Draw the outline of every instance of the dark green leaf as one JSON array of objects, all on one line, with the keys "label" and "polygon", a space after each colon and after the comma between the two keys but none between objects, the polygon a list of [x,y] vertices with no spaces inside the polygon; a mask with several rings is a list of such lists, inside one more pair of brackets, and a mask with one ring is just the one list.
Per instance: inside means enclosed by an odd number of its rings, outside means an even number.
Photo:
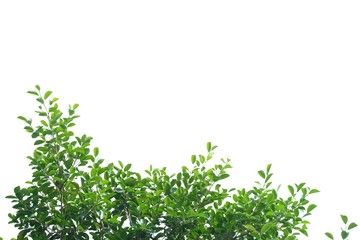
[{"label": "dark green leaf", "polygon": [[127,171],[131,168],[132,164],[127,164],[124,169],[124,171]]},{"label": "dark green leaf", "polygon": [[328,232],[326,232],[325,235],[329,238],[333,240],[334,240],[334,238],[332,234]]},{"label": "dark green leaf", "polygon": [[341,231],[341,236],[343,240],[345,240],[348,236],[349,234],[350,233],[344,230]]},{"label": "dark green leaf", "polygon": [[344,215],[341,215],[341,218],[344,224],[347,224],[348,221],[348,217]]},{"label": "dark green leaf", "polygon": [[45,142],[42,140],[38,140],[36,141],[35,141],[34,145],[39,145]]},{"label": "dark green leaf", "polygon": [[357,224],[353,222],[354,223],[352,223],[348,226],[348,230],[350,230],[358,226]]}]

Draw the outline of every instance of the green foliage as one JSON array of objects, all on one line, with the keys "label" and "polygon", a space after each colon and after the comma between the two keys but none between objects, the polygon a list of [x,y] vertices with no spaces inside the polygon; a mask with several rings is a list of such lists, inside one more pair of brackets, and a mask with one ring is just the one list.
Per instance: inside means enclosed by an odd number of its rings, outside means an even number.
[{"label": "green foliage", "polygon": [[[348,239],[349,235],[349,230],[350,230],[358,226],[357,224],[353,222],[349,224],[348,223],[348,217],[345,215],[340,215],[341,218],[343,223],[345,226],[342,228],[341,229],[340,233],[341,239],[345,240]],[[333,240],[335,239],[332,233],[326,232],[325,234],[328,238]]]},{"label": "green foliage", "polygon": [[[288,186],[289,195],[285,198],[278,195],[279,188],[272,188],[272,180],[271,163],[264,170],[258,171],[261,180],[251,189],[227,189],[221,186],[220,182],[229,177],[228,171],[231,167],[229,158],[210,165],[216,147],[207,142],[207,153],[203,155],[192,155],[190,167],[183,166],[179,172],[170,175],[165,168],[148,168],[144,177],[131,169],[132,165],[121,162],[104,165],[104,160],[99,157],[99,149],[90,147],[92,138],[86,135],[76,136],[72,130],[78,117],[75,113],[78,104],[70,105],[65,115],[59,108],[57,102],[58,98],[50,98],[52,91],[47,91],[43,96],[40,87],[36,85],[36,90],[27,92],[35,96],[39,105],[36,112],[40,118],[38,125],[34,125],[31,119],[21,116],[17,117],[26,123],[25,130],[30,133],[34,141],[35,149],[32,155],[28,157],[33,173],[27,187],[15,187],[13,195],[6,197],[12,200],[15,213],[9,215],[12,224],[20,230],[17,239],[34,239],[38,240],[61,239],[184,239],[271,239],[292,240],[301,234],[307,236],[307,227],[309,223],[306,219],[317,206],[307,200],[309,195],[320,191],[308,187],[303,183]],[[356,223],[350,223],[344,231],[345,240],[349,230],[355,227]],[[347,218],[342,215],[342,220],[347,224]],[[330,233],[325,234],[333,240]]]}]

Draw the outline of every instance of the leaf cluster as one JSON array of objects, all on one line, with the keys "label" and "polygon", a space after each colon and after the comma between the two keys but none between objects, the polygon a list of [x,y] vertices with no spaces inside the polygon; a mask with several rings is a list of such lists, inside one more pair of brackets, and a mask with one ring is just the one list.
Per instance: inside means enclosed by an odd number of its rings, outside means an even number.
[{"label": "leaf cluster", "polygon": [[[33,177],[26,187],[17,186],[14,190],[14,194],[7,197],[12,200],[15,213],[9,214],[11,222],[20,231],[16,239],[50,240],[55,239],[135,239],[243,239],[250,240],[254,239],[291,240],[301,234],[308,236],[307,227],[309,223],[306,219],[317,206],[309,202],[308,196],[319,191],[308,187],[303,183],[288,186],[288,197],[282,197],[278,195],[279,188],[272,188],[272,175],[270,163],[265,170],[257,171],[261,180],[251,189],[226,189],[219,183],[230,176],[228,171],[231,167],[229,159],[223,159],[210,165],[216,147],[207,142],[207,153],[203,155],[192,155],[190,167],[183,166],[179,172],[171,174],[164,168],[148,168],[144,176],[133,170],[131,164],[126,164],[120,161],[104,165],[104,159],[99,158],[99,148],[91,148],[91,137],[86,135],[76,136],[72,130],[75,125],[77,104],[70,105],[67,112],[63,113],[57,104],[58,98],[51,98],[52,92],[48,90],[43,94],[37,85],[35,90],[27,93],[34,95],[39,105],[36,112],[40,118],[38,125],[34,125],[32,120],[22,116],[17,117],[26,123],[25,130],[30,133],[36,150],[28,158]],[[352,222],[344,232],[357,226]],[[327,233],[328,238],[333,239],[331,234]],[[345,225],[348,220],[343,217]]]}]

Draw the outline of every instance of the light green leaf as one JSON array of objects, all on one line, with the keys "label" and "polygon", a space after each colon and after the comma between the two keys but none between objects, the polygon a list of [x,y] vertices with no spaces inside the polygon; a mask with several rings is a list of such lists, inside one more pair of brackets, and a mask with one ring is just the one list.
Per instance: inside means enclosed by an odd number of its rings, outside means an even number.
[{"label": "light green leaf", "polygon": [[94,151],[94,156],[97,157],[99,153],[99,151],[98,147],[95,147],[93,151]]},{"label": "light green leaf", "polygon": [[312,194],[320,192],[320,191],[316,189],[312,189],[309,193],[310,194]]},{"label": "light green leaf", "polygon": [[211,150],[211,142],[208,142],[207,145],[207,151],[210,152]]},{"label": "light green leaf", "polygon": [[17,118],[23,121],[27,122],[27,119],[26,118],[22,116],[18,116]]},{"label": "light green leaf", "polygon": [[293,186],[289,185],[288,184],[288,188],[291,195],[294,196],[295,195]]},{"label": "light green leaf", "polygon": [[41,125],[45,125],[43,126],[48,127],[48,125],[46,121],[44,120],[39,121],[43,124]]},{"label": "light green leaf", "polygon": [[194,164],[196,160],[196,156],[194,154],[193,156],[192,154],[191,159],[192,164]]},{"label": "light green leaf", "polygon": [[264,225],[263,226],[261,229],[261,234],[263,234],[267,232],[273,225],[273,222],[269,222]]},{"label": "light green leaf", "polygon": [[268,175],[271,169],[272,165],[272,164],[268,164],[266,170],[266,171]]},{"label": "light green leaf", "polygon": [[245,227],[249,230],[254,231],[252,232],[257,232],[257,231],[253,226],[248,224],[249,225],[245,225]]},{"label": "light green leaf", "polygon": [[307,213],[311,212],[311,211],[317,207],[318,206],[314,204],[310,204],[307,209]]},{"label": "light green leaf", "polygon": [[52,93],[52,91],[47,91],[44,95],[44,99],[46,100]]},{"label": "light green leaf", "polygon": [[34,91],[27,91],[27,93],[38,96],[38,93]]}]

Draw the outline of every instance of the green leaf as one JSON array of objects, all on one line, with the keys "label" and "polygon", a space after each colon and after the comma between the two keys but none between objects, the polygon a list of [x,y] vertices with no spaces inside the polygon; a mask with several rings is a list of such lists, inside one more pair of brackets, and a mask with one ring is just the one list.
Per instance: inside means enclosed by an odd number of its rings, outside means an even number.
[{"label": "green leaf", "polygon": [[348,230],[350,230],[358,226],[357,224],[353,222],[354,223],[352,223],[348,226]]},{"label": "green leaf", "polygon": [[289,185],[288,184],[288,188],[291,195],[294,196],[295,195],[293,186]]},{"label": "green leaf", "polygon": [[25,117],[21,116],[18,116],[17,118],[23,121],[28,122],[28,121]]},{"label": "green leaf", "polygon": [[38,93],[34,91],[27,91],[27,93],[38,96]]},{"label": "green leaf", "polygon": [[307,209],[307,213],[311,212],[313,210],[318,206],[314,204],[310,204]]},{"label": "green leaf", "polygon": [[36,141],[35,141],[34,145],[39,145],[45,142],[42,140],[38,140]]},{"label": "green leaf", "polygon": [[344,224],[347,224],[348,221],[348,217],[344,215],[341,215],[341,218]]},{"label": "green leaf", "polygon": [[306,183],[301,183],[298,185],[296,185],[297,189],[297,191],[301,191],[299,190],[302,189]]},{"label": "green leaf", "polygon": [[39,85],[35,85],[35,87],[39,92],[40,90],[40,86]]},{"label": "green leaf", "polygon": [[52,93],[52,91],[47,91],[44,95],[44,99],[46,100]]},{"label": "green leaf", "polygon": [[328,232],[326,232],[325,235],[329,238],[333,240],[334,240],[334,238],[332,234]]},{"label": "green leaf", "polygon": [[254,232],[258,232],[257,231],[253,226],[248,224],[249,225],[245,225],[246,228]]},{"label": "green leaf", "polygon": [[258,175],[259,174],[261,178],[265,179],[265,172],[263,170],[259,170],[261,171],[258,171]]},{"label": "green leaf", "polygon": [[194,164],[196,160],[196,156],[194,154],[193,156],[192,154],[191,159],[192,164]]},{"label": "green leaf", "polygon": [[220,175],[218,179],[218,180],[222,180],[227,178],[231,175],[225,173],[225,174]]},{"label": "green leaf", "polygon": [[211,142],[208,142],[207,145],[207,151],[210,152],[212,147],[211,146]]},{"label": "green leaf", "polygon": [[309,193],[310,194],[312,194],[320,192],[320,191],[316,189],[312,189]]},{"label": "green leaf", "polygon": [[44,120],[39,121],[43,124],[41,125],[45,125],[43,126],[48,127],[48,125],[46,121]]},{"label": "green leaf", "polygon": [[342,230],[341,235],[342,239],[344,240],[349,236],[349,232],[348,232],[344,230]]},{"label": "green leaf", "polygon": [[42,104],[44,104],[44,100],[40,97],[36,99],[36,100]]},{"label": "green leaf", "polygon": [[268,164],[266,170],[266,171],[268,175],[272,166],[272,164]]},{"label": "green leaf", "polygon": [[97,157],[99,153],[99,151],[98,147],[95,147],[93,151],[94,151],[94,156]]},{"label": "green leaf", "polygon": [[265,224],[261,229],[261,234],[263,234],[267,232],[273,225],[273,223],[271,222],[269,222]]},{"label": "green leaf", "polygon": [[132,164],[127,164],[124,169],[124,171],[127,171],[131,168]]}]

